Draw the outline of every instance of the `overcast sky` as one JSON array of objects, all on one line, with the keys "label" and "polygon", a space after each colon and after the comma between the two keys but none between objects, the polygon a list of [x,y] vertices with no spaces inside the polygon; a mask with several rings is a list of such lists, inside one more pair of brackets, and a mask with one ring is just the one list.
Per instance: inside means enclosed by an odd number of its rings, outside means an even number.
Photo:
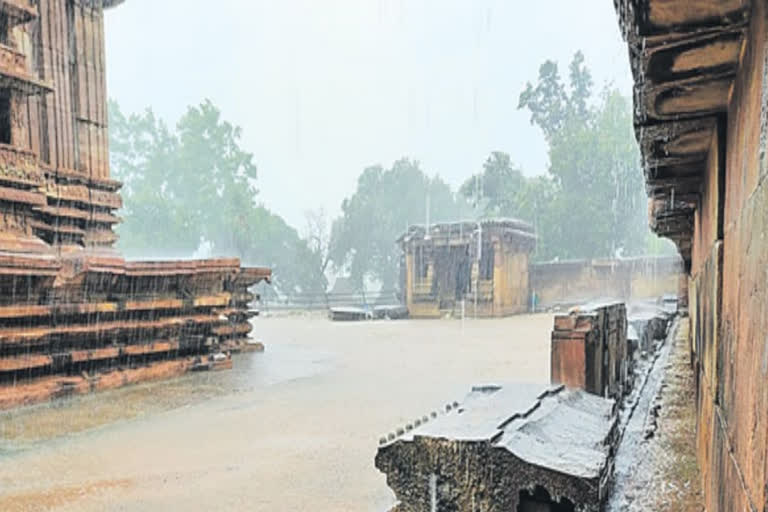
[{"label": "overcast sky", "polygon": [[546,171],[546,147],[540,131],[530,125],[528,113],[516,110],[518,97],[527,82],[536,79],[539,65],[547,58],[558,60],[563,74],[574,51],[581,49],[598,85],[611,81],[629,96],[631,84],[626,47],[621,41],[612,0],[220,0],[130,0],[106,14],[108,93],[127,111],[139,111],[150,106],[169,123],[175,123],[187,106],[208,98],[221,108],[224,117],[243,128],[243,147],[254,154],[259,171],[260,200],[300,230],[304,224],[304,210],[322,207],[336,216],[343,198],[353,193],[359,173],[369,164],[389,165],[403,155],[419,160],[427,174],[439,174],[454,187],[480,168],[491,150],[507,151],[528,175]]}]

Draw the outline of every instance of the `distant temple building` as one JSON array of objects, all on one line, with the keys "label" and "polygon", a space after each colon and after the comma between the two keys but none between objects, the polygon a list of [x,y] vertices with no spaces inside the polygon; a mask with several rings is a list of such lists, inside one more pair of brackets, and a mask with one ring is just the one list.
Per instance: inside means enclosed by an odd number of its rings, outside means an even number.
[{"label": "distant temple building", "polygon": [[401,264],[401,288],[404,292],[404,301],[412,318],[437,317],[449,314],[461,314],[462,304],[467,315],[488,316],[502,316],[526,312],[529,307],[529,256],[535,247],[536,237],[530,224],[514,219],[490,219],[477,222],[469,221],[436,224],[428,227],[412,226],[397,240],[403,251],[404,259]]}]

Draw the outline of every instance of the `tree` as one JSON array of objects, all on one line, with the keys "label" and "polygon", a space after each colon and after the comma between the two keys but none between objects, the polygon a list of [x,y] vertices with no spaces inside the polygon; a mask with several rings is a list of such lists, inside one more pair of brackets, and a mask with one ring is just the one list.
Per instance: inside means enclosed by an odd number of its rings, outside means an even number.
[{"label": "tree", "polygon": [[570,65],[567,84],[561,79],[556,62],[546,61],[540,66],[538,81],[534,84],[528,83],[519,100],[519,108],[530,111],[531,122],[542,130],[549,147],[549,165],[547,175],[527,178],[512,163],[508,154],[493,152],[484,164],[482,173],[469,179],[460,189],[461,195],[470,200],[481,190],[483,197],[483,216],[512,216],[531,222],[535,227],[538,237],[535,258],[541,260],[556,258],[587,258],[646,252],[650,248],[647,224],[643,206],[645,201],[639,151],[633,133],[631,102],[614,88],[606,87],[599,96],[594,97],[592,79],[581,52],[576,52]]},{"label": "tree", "polygon": [[112,170],[116,178],[124,182],[124,223],[118,228],[120,249],[129,256],[162,256],[189,257],[205,248],[212,254],[240,257],[244,264],[270,266],[273,270],[275,288],[284,293],[325,290],[327,284],[314,254],[294,229],[257,202],[256,173],[253,155],[240,147],[241,129],[222,119],[220,111],[207,99],[199,105],[189,107],[177,124],[175,131],[171,130],[148,109],[141,114],[124,115],[116,102],[110,101],[110,137]]},{"label": "tree", "polygon": [[258,262],[273,269],[273,284],[272,288],[287,296],[297,293],[308,292],[312,293],[323,292],[327,289],[327,280],[324,274],[318,271],[320,264],[318,255],[312,252],[307,243],[294,228],[287,224],[282,217],[271,212],[263,206],[257,206],[252,210],[247,222],[249,227],[248,248],[249,253],[258,255]]},{"label": "tree", "polygon": [[513,165],[508,154],[500,152],[493,152],[484,164],[482,173],[472,176],[459,189],[460,195],[472,203],[476,202],[475,196],[479,193],[483,196],[480,213],[482,217],[490,218],[497,217],[512,217],[532,223],[538,235],[536,254],[541,260],[551,258],[558,254],[561,235],[560,216],[557,211],[558,205],[556,201],[559,195],[559,187],[550,176],[525,177],[520,169]]},{"label": "tree", "polygon": [[631,253],[643,252],[648,231],[643,212],[644,193],[639,151],[633,135],[631,102],[614,88],[606,87],[598,98],[592,96],[592,80],[581,53],[577,52],[571,62],[568,87],[561,80],[555,63],[547,60],[540,68],[538,81],[535,86],[529,83],[520,96],[519,108],[530,110],[532,123],[541,128],[549,145],[549,175],[553,183],[548,187],[550,216],[548,221],[537,223],[540,240],[554,236],[559,243],[537,253],[539,257],[585,258],[614,255],[618,252]]},{"label": "tree", "polygon": [[514,217],[523,217],[524,213],[521,208],[525,189],[526,181],[520,169],[512,164],[509,154],[497,151],[491,153],[483,166],[483,173],[475,175],[468,179],[459,189],[459,193],[471,202],[476,203],[478,195],[483,198],[483,205],[473,203],[473,207],[482,207],[484,216],[491,217],[507,216]]},{"label": "tree", "polygon": [[570,84],[568,92],[560,77],[557,64],[550,60],[545,61],[539,68],[539,78],[535,87],[528,81],[525,89],[520,95],[518,109],[527,108],[531,114],[531,123],[538,126],[543,132],[548,142],[561,135],[567,124],[588,122],[592,112],[589,106],[592,92],[592,81],[591,74],[584,63],[584,55],[577,50],[569,67]]},{"label": "tree", "polygon": [[112,175],[124,184],[122,194],[124,201],[123,212],[124,222],[116,228],[120,238],[117,246],[129,255],[160,256],[159,251],[167,255],[179,255],[193,252],[200,244],[199,234],[183,230],[176,225],[174,204],[165,195],[165,172],[175,168],[179,142],[176,137],[161,120],[157,119],[149,108],[141,114],[123,115],[117,103],[110,99],[109,108],[110,163]]},{"label": "tree", "polygon": [[305,229],[304,238],[309,249],[313,256],[312,259],[317,264],[316,273],[324,275],[330,263],[331,226],[329,222],[327,214],[324,208],[305,211]]},{"label": "tree", "polygon": [[461,210],[449,186],[438,177],[430,178],[420,168],[418,162],[404,158],[395,162],[389,170],[379,165],[366,168],[359,177],[355,193],[342,202],[342,215],[333,223],[331,239],[330,256],[336,268],[347,272],[358,287],[362,287],[366,278],[378,279],[386,290],[394,288],[397,282],[401,252],[396,243],[397,237],[403,233],[409,225],[426,223],[427,204],[429,200],[431,222],[457,220],[461,215]]}]

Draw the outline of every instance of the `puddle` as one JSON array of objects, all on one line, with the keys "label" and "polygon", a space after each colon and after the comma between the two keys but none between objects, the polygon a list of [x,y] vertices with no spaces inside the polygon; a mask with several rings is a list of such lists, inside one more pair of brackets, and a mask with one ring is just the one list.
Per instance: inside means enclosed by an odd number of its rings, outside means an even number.
[{"label": "puddle", "polygon": [[0,457],[24,451],[40,443],[81,433],[123,421],[136,419],[195,404],[218,397],[265,388],[331,371],[334,366],[333,354],[288,343],[271,345],[265,352],[235,355],[233,369],[228,371],[191,373],[175,379],[144,383],[104,392],[72,397],[0,413]]}]

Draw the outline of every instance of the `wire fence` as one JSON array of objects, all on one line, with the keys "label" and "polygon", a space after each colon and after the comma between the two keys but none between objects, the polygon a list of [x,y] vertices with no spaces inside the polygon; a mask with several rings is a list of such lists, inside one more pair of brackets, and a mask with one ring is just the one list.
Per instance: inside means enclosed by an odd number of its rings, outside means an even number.
[{"label": "wire fence", "polygon": [[298,293],[283,297],[266,296],[262,295],[260,302],[260,307],[264,312],[275,311],[326,311],[335,307],[359,307],[367,309],[376,306],[401,304],[398,290],[382,290],[373,292],[337,293],[316,292],[304,293]]}]

